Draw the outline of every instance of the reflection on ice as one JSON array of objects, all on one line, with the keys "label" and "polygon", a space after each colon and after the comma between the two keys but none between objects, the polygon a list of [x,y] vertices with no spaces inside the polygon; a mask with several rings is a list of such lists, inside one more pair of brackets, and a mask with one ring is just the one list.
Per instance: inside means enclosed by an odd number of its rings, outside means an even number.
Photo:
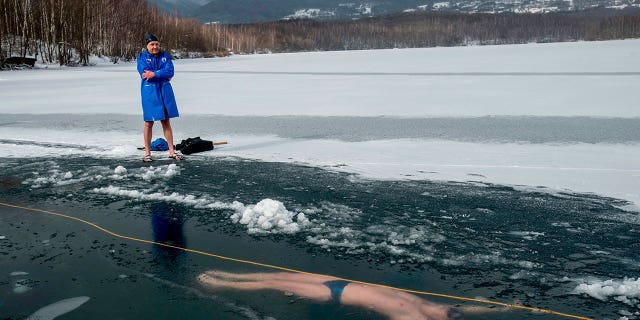
[{"label": "reflection on ice", "polygon": [[[153,241],[177,247],[186,248],[187,246],[186,236],[183,231],[184,225],[186,218],[182,212],[173,208],[165,202],[160,201],[152,204],[150,213],[151,219],[151,225],[153,236]],[[157,245],[153,246],[155,257],[161,265],[174,272],[183,259],[184,251]]]}]

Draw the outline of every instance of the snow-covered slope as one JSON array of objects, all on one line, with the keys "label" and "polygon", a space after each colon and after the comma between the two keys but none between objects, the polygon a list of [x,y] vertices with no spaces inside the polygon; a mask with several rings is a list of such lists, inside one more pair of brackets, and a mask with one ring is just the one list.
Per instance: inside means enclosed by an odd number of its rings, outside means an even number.
[{"label": "snow-covered slope", "polygon": [[583,10],[598,7],[621,9],[632,7],[640,7],[640,3],[631,1],[611,0],[578,1],[514,0],[490,1],[457,0],[447,1],[403,0],[356,0],[352,1],[338,0],[308,0],[304,1],[288,0],[192,0],[185,1],[166,0],[149,0],[154,4],[167,11],[177,10],[186,16],[195,17],[205,22],[238,23],[245,23],[297,18],[316,18],[320,19],[335,18],[352,19],[392,13],[414,11],[492,12],[528,12],[532,13],[574,10]]}]

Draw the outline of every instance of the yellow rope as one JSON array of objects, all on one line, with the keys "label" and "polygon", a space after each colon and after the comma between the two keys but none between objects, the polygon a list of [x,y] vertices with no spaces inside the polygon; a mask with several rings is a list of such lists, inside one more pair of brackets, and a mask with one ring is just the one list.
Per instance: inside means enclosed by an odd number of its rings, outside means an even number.
[{"label": "yellow rope", "polygon": [[[1,206],[42,213],[78,221],[95,228],[105,233],[117,238],[129,240],[137,242],[151,244],[193,253],[225,260],[289,272],[318,276],[328,276],[325,275],[277,266],[253,261],[234,258],[197,250],[175,246],[167,244],[118,234],[91,222],[75,217],[59,213],[0,202]],[[530,307],[514,304],[510,304],[482,299],[471,298],[445,294],[394,287],[385,285],[331,276],[329,277],[354,283],[385,288],[409,293],[439,297],[499,306],[561,316],[569,318],[585,320],[591,320],[591,318],[545,309]]]}]

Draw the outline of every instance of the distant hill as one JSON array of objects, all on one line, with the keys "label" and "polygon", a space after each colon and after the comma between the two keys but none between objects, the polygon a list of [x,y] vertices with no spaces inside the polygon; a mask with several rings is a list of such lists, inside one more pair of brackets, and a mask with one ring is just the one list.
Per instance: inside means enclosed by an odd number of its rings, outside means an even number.
[{"label": "distant hill", "polygon": [[443,0],[147,0],[163,10],[171,12],[177,11],[184,17],[192,17],[204,22],[221,23],[248,23],[300,18],[323,19],[355,19],[401,12],[422,11],[476,12],[494,13],[507,12],[549,12],[582,10],[601,7],[622,9],[628,7],[640,8],[640,0],[503,0],[488,1],[456,0],[447,1]]}]

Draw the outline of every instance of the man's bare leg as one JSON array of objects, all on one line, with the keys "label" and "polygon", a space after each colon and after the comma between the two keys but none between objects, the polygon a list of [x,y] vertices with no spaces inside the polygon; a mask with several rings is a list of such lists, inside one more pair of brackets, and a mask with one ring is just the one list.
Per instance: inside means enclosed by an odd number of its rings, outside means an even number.
[{"label": "man's bare leg", "polygon": [[327,281],[333,280],[336,278],[325,276],[293,273],[289,272],[276,272],[254,273],[233,273],[215,270],[205,272],[207,275],[225,280],[255,281],[266,280],[293,281],[304,283],[316,283],[321,284]]},{"label": "man's bare leg", "polygon": [[164,135],[166,140],[168,144],[169,151],[169,155],[174,155],[175,153],[173,141],[173,135],[169,117],[161,121],[162,126]]},{"label": "man's bare leg", "polygon": [[145,152],[145,156],[150,155],[150,147],[152,136],[152,130],[154,123],[153,121],[145,121],[143,131],[144,144]]}]

